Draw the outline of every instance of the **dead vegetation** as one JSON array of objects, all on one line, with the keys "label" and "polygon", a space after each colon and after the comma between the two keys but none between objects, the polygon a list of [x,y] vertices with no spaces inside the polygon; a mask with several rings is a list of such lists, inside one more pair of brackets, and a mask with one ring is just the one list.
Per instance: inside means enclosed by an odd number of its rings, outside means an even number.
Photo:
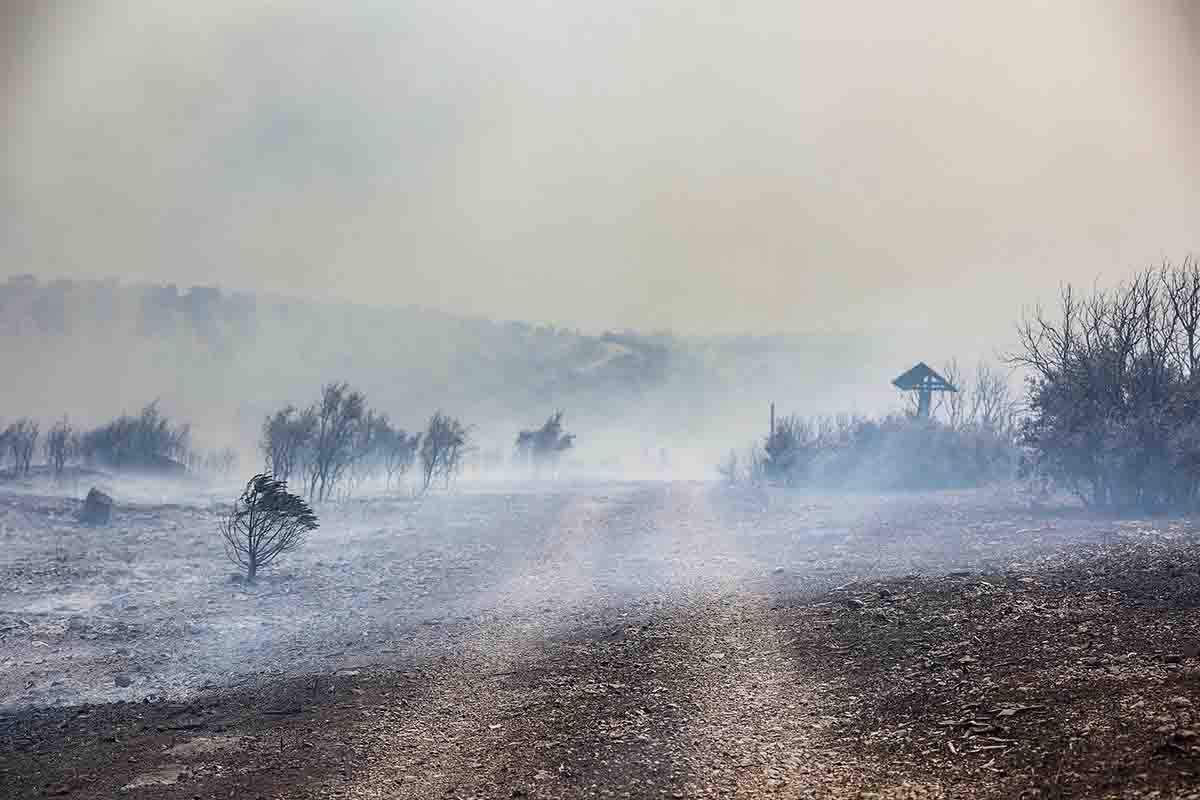
[{"label": "dead vegetation", "polygon": [[265,474],[259,474],[249,479],[243,492],[220,523],[220,530],[228,559],[244,569],[246,583],[254,583],[259,570],[271,565],[276,559],[300,547],[307,535],[319,527],[316,516],[302,498],[287,491],[287,483]]}]

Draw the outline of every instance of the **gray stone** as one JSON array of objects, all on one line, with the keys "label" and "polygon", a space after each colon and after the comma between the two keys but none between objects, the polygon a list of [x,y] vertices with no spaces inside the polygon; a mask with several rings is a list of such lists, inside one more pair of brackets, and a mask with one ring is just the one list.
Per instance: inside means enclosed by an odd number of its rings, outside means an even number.
[{"label": "gray stone", "polygon": [[114,501],[110,496],[93,487],[86,497],[83,508],[80,513],[80,521],[86,524],[100,526],[108,525],[111,520]]}]

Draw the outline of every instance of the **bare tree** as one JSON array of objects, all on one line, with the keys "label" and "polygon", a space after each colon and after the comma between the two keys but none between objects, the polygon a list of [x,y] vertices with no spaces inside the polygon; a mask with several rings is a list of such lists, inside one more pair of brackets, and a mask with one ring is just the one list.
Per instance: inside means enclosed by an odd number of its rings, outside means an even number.
[{"label": "bare tree", "polygon": [[943,364],[943,377],[959,391],[938,392],[938,405],[940,410],[944,412],[947,424],[953,429],[960,430],[968,423],[967,416],[968,411],[967,394],[964,390],[964,373],[955,357]]},{"label": "bare tree", "polygon": [[1075,493],[1084,503],[1099,507],[1132,507],[1150,510],[1195,505],[1200,494],[1200,374],[1194,370],[1200,365],[1200,269],[1193,258],[1179,266],[1144,270],[1125,283],[1083,297],[1069,286],[1063,288],[1056,314],[1036,308],[1018,325],[1019,349],[1009,361],[1030,371],[1021,437],[1033,454],[1032,468]]},{"label": "bare tree", "polygon": [[999,433],[1007,433],[1012,430],[1015,406],[1008,377],[1004,372],[985,362],[979,362],[969,390],[969,409],[968,418],[971,425],[989,431]]},{"label": "bare tree", "polygon": [[344,383],[329,383],[322,388],[321,402],[314,408],[316,425],[312,441],[312,454],[307,470],[308,493],[310,501],[322,501],[332,496],[337,485],[356,456],[356,438],[366,413],[366,400],[362,393],[352,390]]},{"label": "bare tree", "polygon": [[27,418],[22,418],[9,425],[4,434],[4,438],[9,448],[14,464],[14,470],[17,475],[29,475],[31,468],[32,456],[35,451],[40,432],[40,425],[34,420]]},{"label": "bare tree", "polygon": [[246,570],[246,582],[253,582],[259,570],[273,563],[278,557],[299,547],[310,532],[318,528],[317,517],[304,499],[287,491],[287,483],[267,474],[257,474],[249,480],[243,492],[220,524],[220,532],[223,538],[227,555],[232,562]]},{"label": "bare tree", "polygon": [[362,419],[355,429],[352,458],[348,472],[347,493],[367,481],[378,478],[385,470],[385,454],[393,434],[393,429],[386,413],[380,413],[367,409]]},{"label": "bare tree", "polygon": [[470,430],[458,420],[443,414],[439,411],[431,417],[421,443],[420,454],[422,465],[422,490],[427,491],[435,479],[442,478],[448,485],[460,467],[462,458],[468,446]]},{"label": "bare tree", "polygon": [[422,434],[418,432],[410,435],[403,429],[395,428],[390,431],[384,446],[383,455],[384,459],[383,463],[386,476],[387,486],[390,490],[394,478],[399,482],[412,466],[415,460]]},{"label": "bare tree", "polygon": [[291,404],[283,409],[266,418],[263,424],[260,444],[266,463],[267,471],[282,480],[287,481],[294,475],[302,473],[307,450],[311,445],[317,426],[315,409],[301,411]]},{"label": "bare tree", "polygon": [[1189,255],[1177,269],[1165,264],[1159,270],[1170,311],[1181,333],[1171,342],[1172,354],[1180,371],[1189,375],[1196,374],[1200,363],[1200,260]]},{"label": "bare tree", "polygon": [[74,456],[77,445],[77,438],[74,430],[67,417],[63,416],[47,433],[44,446],[47,463],[51,466],[55,479],[61,478],[67,463]]}]

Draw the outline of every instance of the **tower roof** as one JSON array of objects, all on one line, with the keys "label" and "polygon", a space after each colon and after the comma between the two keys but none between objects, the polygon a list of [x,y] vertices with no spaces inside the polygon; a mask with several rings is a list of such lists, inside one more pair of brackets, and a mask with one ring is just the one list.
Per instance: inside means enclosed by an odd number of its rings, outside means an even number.
[{"label": "tower roof", "polygon": [[930,391],[946,391],[955,392],[959,390],[938,373],[923,362],[919,363],[893,380],[893,385],[902,390],[909,390],[924,389]]}]

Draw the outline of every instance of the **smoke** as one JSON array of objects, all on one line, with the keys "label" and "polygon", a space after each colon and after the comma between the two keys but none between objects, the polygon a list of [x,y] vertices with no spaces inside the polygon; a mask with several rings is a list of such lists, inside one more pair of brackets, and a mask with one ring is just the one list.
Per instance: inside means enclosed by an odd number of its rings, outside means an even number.
[{"label": "smoke", "polygon": [[892,333],[910,350],[953,336],[989,343],[1008,333],[1015,310],[1067,279],[1090,281],[1194,248],[1192,223],[1200,207],[1195,140],[1195,14],[1173,3],[1010,3],[986,9],[960,4],[691,4],[686,10],[642,2],[491,5],[441,3],[333,5],[286,0],[259,4],[99,3],[58,7],[27,30],[6,103],[4,261],[13,273],[211,283],[389,305],[413,302],[463,313],[602,329],[625,326],[690,332],[853,330]]}]

